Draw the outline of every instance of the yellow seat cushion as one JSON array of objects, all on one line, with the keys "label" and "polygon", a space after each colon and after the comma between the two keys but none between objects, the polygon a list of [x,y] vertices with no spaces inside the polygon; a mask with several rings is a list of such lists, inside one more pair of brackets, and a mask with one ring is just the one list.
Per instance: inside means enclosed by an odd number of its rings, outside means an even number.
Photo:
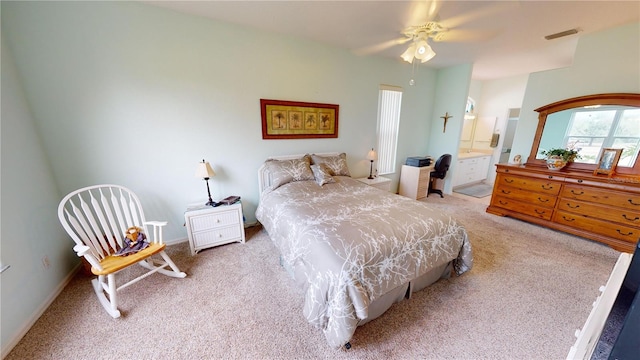
[{"label": "yellow seat cushion", "polygon": [[111,255],[103,259],[100,263],[104,270],[97,269],[94,267],[91,268],[92,273],[96,275],[107,275],[118,271],[147,258],[164,250],[167,244],[159,244],[151,243],[148,247],[136,253],[125,256],[117,256]]}]

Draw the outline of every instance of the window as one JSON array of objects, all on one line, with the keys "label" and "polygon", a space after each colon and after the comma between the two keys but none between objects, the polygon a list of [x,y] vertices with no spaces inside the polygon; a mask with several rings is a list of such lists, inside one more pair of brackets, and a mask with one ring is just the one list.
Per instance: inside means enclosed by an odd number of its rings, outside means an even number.
[{"label": "window", "polygon": [[378,143],[377,147],[378,151],[378,161],[377,165],[379,174],[387,174],[395,172],[396,162],[395,164],[396,156],[402,95],[402,88],[385,85],[381,85],[379,92],[379,103],[378,112],[377,133]]},{"label": "window", "polygon": [[595,164],[602,148],[620,148],[624,149],[617,166],[632,166],[635,162],[637,150],[640,146],[640,109],[630,108],[624,108],[608,109],[604,107],[600,109],[587,109],[583,111],[577,111],[573,113],[564,141],[566,147],[580,149],[581,162]]}]

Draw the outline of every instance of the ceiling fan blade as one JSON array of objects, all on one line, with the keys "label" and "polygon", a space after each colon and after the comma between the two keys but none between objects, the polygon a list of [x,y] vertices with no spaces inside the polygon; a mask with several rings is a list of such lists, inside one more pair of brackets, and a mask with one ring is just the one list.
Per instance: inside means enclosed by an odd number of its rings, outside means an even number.
[{"label": "ceiling fan blade", "polygon": [[433,37],[433,40],[437,42],[474,42],[487,41],[495,37],[499,34],[499,30],[483,30],[461,29],[452,29],[445,32],[440,33]]},{"label": "ceiling fan blade", "polygon": [[506,11],[514,6],[519,6],[518,2],[507,1],[503,1],[489,6],[484,6],[457,16],[447,18],[438,22],[443,26],[447,28],[454,28],[479,19],[502,12]]},{"label": "ceiling fan blade", "polygon": [[423,0],[421,1],[416,1],[412,2],[409,12],[409,16],[406,23],[405,22],[405,27],[416,26],[435,19],[439,11],[442,4],[442,0]]},{"label": "ceiling fan blade", "polygon": [[381,43],[366,47],[356,49],[352,50],[353,53],[360,56],[373,54],[387,49],[393,46],[403,44],[411,39],[404,37],[395,39],[386,41]]}]

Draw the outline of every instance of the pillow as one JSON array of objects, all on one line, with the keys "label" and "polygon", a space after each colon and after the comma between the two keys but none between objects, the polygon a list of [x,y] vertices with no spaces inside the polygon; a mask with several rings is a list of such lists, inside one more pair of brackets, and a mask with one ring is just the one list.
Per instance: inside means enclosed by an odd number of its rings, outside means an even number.
[{"label": "pillow", "polygon": [[310,168],[310,163],[309,158],[305,156],[305,157],[299,159],[283,160],[277,160],[271,159],[266,161],[265,164],[270,177],[271,182],[270,189],[273,190],[287,183],[294,181],[314,180],[314,176]]},{"label": "pillow", "polygon": [[320,186],[325,185],[323,184],[331,183],[335,182],[334,178],[332,177],[329,169],[326,164],[315,164],[310,166],[313,173],[316,183]]},{"label": "pillow", "polygon": [[346,153],[342,153],[336,156],[321,156],[313,154],[311,156],[313,164],[325,164],[329,168],[331,176],[351,176],[347,164],[346,157]]}]

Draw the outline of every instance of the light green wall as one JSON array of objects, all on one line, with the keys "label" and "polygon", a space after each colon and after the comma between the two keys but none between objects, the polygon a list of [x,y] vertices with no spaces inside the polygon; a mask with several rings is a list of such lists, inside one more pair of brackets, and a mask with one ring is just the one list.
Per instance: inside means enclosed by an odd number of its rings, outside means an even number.
[{"label": "light green wall", "polygon": [[[56,296],[64,284],[64,280],[79,260],[70,250],[72,244],[58,224],[56,209],[60,197],[50,165],[38,135],[11,56],[3,41],[1,52],[2,75],[1,80],[1,163],[0,192],[1,230],[0,259],[3,265],[11,266],[0,276],[0,307],[2,355],[13,345],[17,334],[23,335],[31,324],[36,321],[42,306]],[[41,260],[46,256],[51,266],[47,269]]]},{"label": "light green wall", "polygon": [[512,154],[522,154],[524,161],[529,155],[538,122],[538,113],[533,110],[537,108],[560,100],[585,95],[616,92],[623,92],[640,93],[640,23],[634,23],[608,30],[583,36],[579,40],[573,65],[566,68],[547,71],[531,74],[528,81],[519,122],[514,139]]},{"label": "light green wall", "polygon": [[[463,64],[438,71],[437,80],[434,109],[430,116],[431,121],[430,128],[431,134],[428,146],[428,154],[432,156],[435,160],[442,155],[447,153],[452,155],[452,160],[450,170],[445,178],[444,189],[444,193],[451,193],[452,187],[452,176],[456,166],[459,142],[462,131],[462,126],[466,103],[469,91],[472,68],[471,64]],[[447,121],[446,131],[444,128],[444,121],[441,117],[448,113],[452,117]]]},{"label": "light green wall", "polygon": [[[455,107],[463,111],[465,95],[439,100],[441,107],[434,111],[435,94],[442,89],[469,87],[467,67],[448,69],[443,80],[435,69],[418,68],[415,86],[408,86],[412,66],[399,61],[355,56],[347,51],[293,38],[278,36],[134,2],[2,2],[2,260],[11,259],[11,268],[2,275],[2,354],[17,341],[61,289],[78,261],[71,249],[73,244],[62,232],[55,215],[59,198],[78,187],[99,183],[117,183],[131,188],[140,196],[148,218],[170,221],[164,238],[174,242],[185,239],[183,212],[187,204],[206,201],[206,187],[202,180],[194,178],[196,164],[203,158],[211,162],[217,174],[211,181],[212,195],[217,199],[233,194],[242,196],[246,221],[253,222],[258,199],[257,170],[266,156],[273,155],[344,150],[349,156],[349,166],[354,176],[366,176],[370,169],[364,155],[375,145],[378,92],[379,84],[400,85],[404,90],[396,173],[392,182],[396,188],[401,166],[407,156],[448,151],[458,143],[446,144],[444,150],[430,144],[432,119]],[[259,98],[340,104],[338,139],[270,140],[261,139]],[[449,121],[451,132],[459,131],[460,116]],[[45,271],[40,260],[47,255],[52,267]]]},{"label": "light green wall", "polygon": [[[170,222],[166,235],[169,240],[186,238],[182,216],[187,204],[204,201],[206,184],[193,176],[196,163],[203,158],[211,162],[218,175],[211,180],[212,194],[217,199],[233,194],[242,196],[246,221],[253,222],[258,199],[256,171],[267,155],[344,150],[349,154],[351,171],[357,176],[368,174],[366,151],[375,145],[378,87],[380,83],[405,87],[400,131],[403,138],[398,150],[398,167],[406,156],[425,152],[430,134],[429,117],[435,87],[436,71],[427,68],[418,70],[416,86],[407,86],[412,71],[409,65],[398,61],[358,57],[346,51],[290,38],[286,38],[136,3],[70,3],[3,3],[3,27],[18,64],[37,124],[43,135],[44,147],[51,157],[53,171],[63,193],[93,183],[114,182],[130,187],[142,198],[148,217],[166,219]],[[339,139],[262,140],[259,103],[260,98],[340,104]]]}]

